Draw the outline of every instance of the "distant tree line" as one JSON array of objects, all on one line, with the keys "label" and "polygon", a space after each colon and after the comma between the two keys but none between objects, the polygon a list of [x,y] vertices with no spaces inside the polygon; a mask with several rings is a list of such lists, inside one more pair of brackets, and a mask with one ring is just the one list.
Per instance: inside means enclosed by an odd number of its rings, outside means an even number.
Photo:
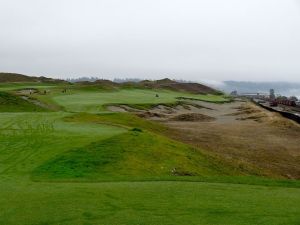
[{"label": "distant tree line", "polygon": [[[66,81],[73,83],[86,81],[93,82],[97,80],[102,80],[104,79],[96,76],[92,76],[88,77],[86,76],[82,76],[84,77],[74,78],[67,78]],[[111,80],[116,83],[134,82],[137,83],[143,80],[139,78],[115,78]],[[192,81],[185,80],[181,79],[177,80],[178,79],[174,79],[172,80],[181,83],[191,83]],[[150,79],[148,80],[153,81],[153,79]]]}]

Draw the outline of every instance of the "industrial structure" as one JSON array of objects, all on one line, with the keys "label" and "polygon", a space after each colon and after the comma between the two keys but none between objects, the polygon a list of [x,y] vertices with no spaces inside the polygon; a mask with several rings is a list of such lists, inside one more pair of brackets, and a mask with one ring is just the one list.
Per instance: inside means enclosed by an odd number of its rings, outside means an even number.
[{"label": "industrial structure", "polygon": [[283,96],[276,94],[274,89],[270,89],[268,93],[259,92],[251,93],[239,93],[236,91],[231,92],[231,96],[234,97],[248,98],[249,99],[258,105],[262,107],[271,111],[277,112],[284,116],[297,122],[300,123],[300,102],[297,97],[294,96],[290,97]]}]

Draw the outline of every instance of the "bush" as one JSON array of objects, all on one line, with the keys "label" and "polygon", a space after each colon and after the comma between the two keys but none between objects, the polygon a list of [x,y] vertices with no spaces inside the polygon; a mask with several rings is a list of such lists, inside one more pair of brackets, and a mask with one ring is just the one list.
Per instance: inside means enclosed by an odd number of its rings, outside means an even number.
[{"label": "bush", "polygon": [[132,129],[131,130],[131,131],[138,132],[142,132],[142,129],[138,128],[134,128]]}]

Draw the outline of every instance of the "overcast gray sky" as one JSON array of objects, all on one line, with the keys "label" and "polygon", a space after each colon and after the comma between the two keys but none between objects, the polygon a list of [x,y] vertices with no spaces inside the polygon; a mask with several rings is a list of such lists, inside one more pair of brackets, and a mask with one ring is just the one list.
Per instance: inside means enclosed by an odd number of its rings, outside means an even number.
[{"label": "overcast gray sky", "polygon": [[300,81],[300,0],[294,0],[46,0],[0,0],[0,71],[59,77],[97,76],[105,78],[124,77],[135,77],[153,79],[165,77],[193,80],[264,80],[268,81],[273,80]]}]

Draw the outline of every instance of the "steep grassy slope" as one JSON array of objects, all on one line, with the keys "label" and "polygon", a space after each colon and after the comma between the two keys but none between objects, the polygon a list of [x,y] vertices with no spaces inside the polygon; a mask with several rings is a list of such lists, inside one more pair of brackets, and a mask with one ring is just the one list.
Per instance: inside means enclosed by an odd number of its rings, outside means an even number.
[{"label": "steep grassy slope", "polygon": [[6,92],[0,92],[0,112],[27,112],[44,111],[48,111],[48,110],[42,107],[23,99],[19,96],[14,95]]}]

